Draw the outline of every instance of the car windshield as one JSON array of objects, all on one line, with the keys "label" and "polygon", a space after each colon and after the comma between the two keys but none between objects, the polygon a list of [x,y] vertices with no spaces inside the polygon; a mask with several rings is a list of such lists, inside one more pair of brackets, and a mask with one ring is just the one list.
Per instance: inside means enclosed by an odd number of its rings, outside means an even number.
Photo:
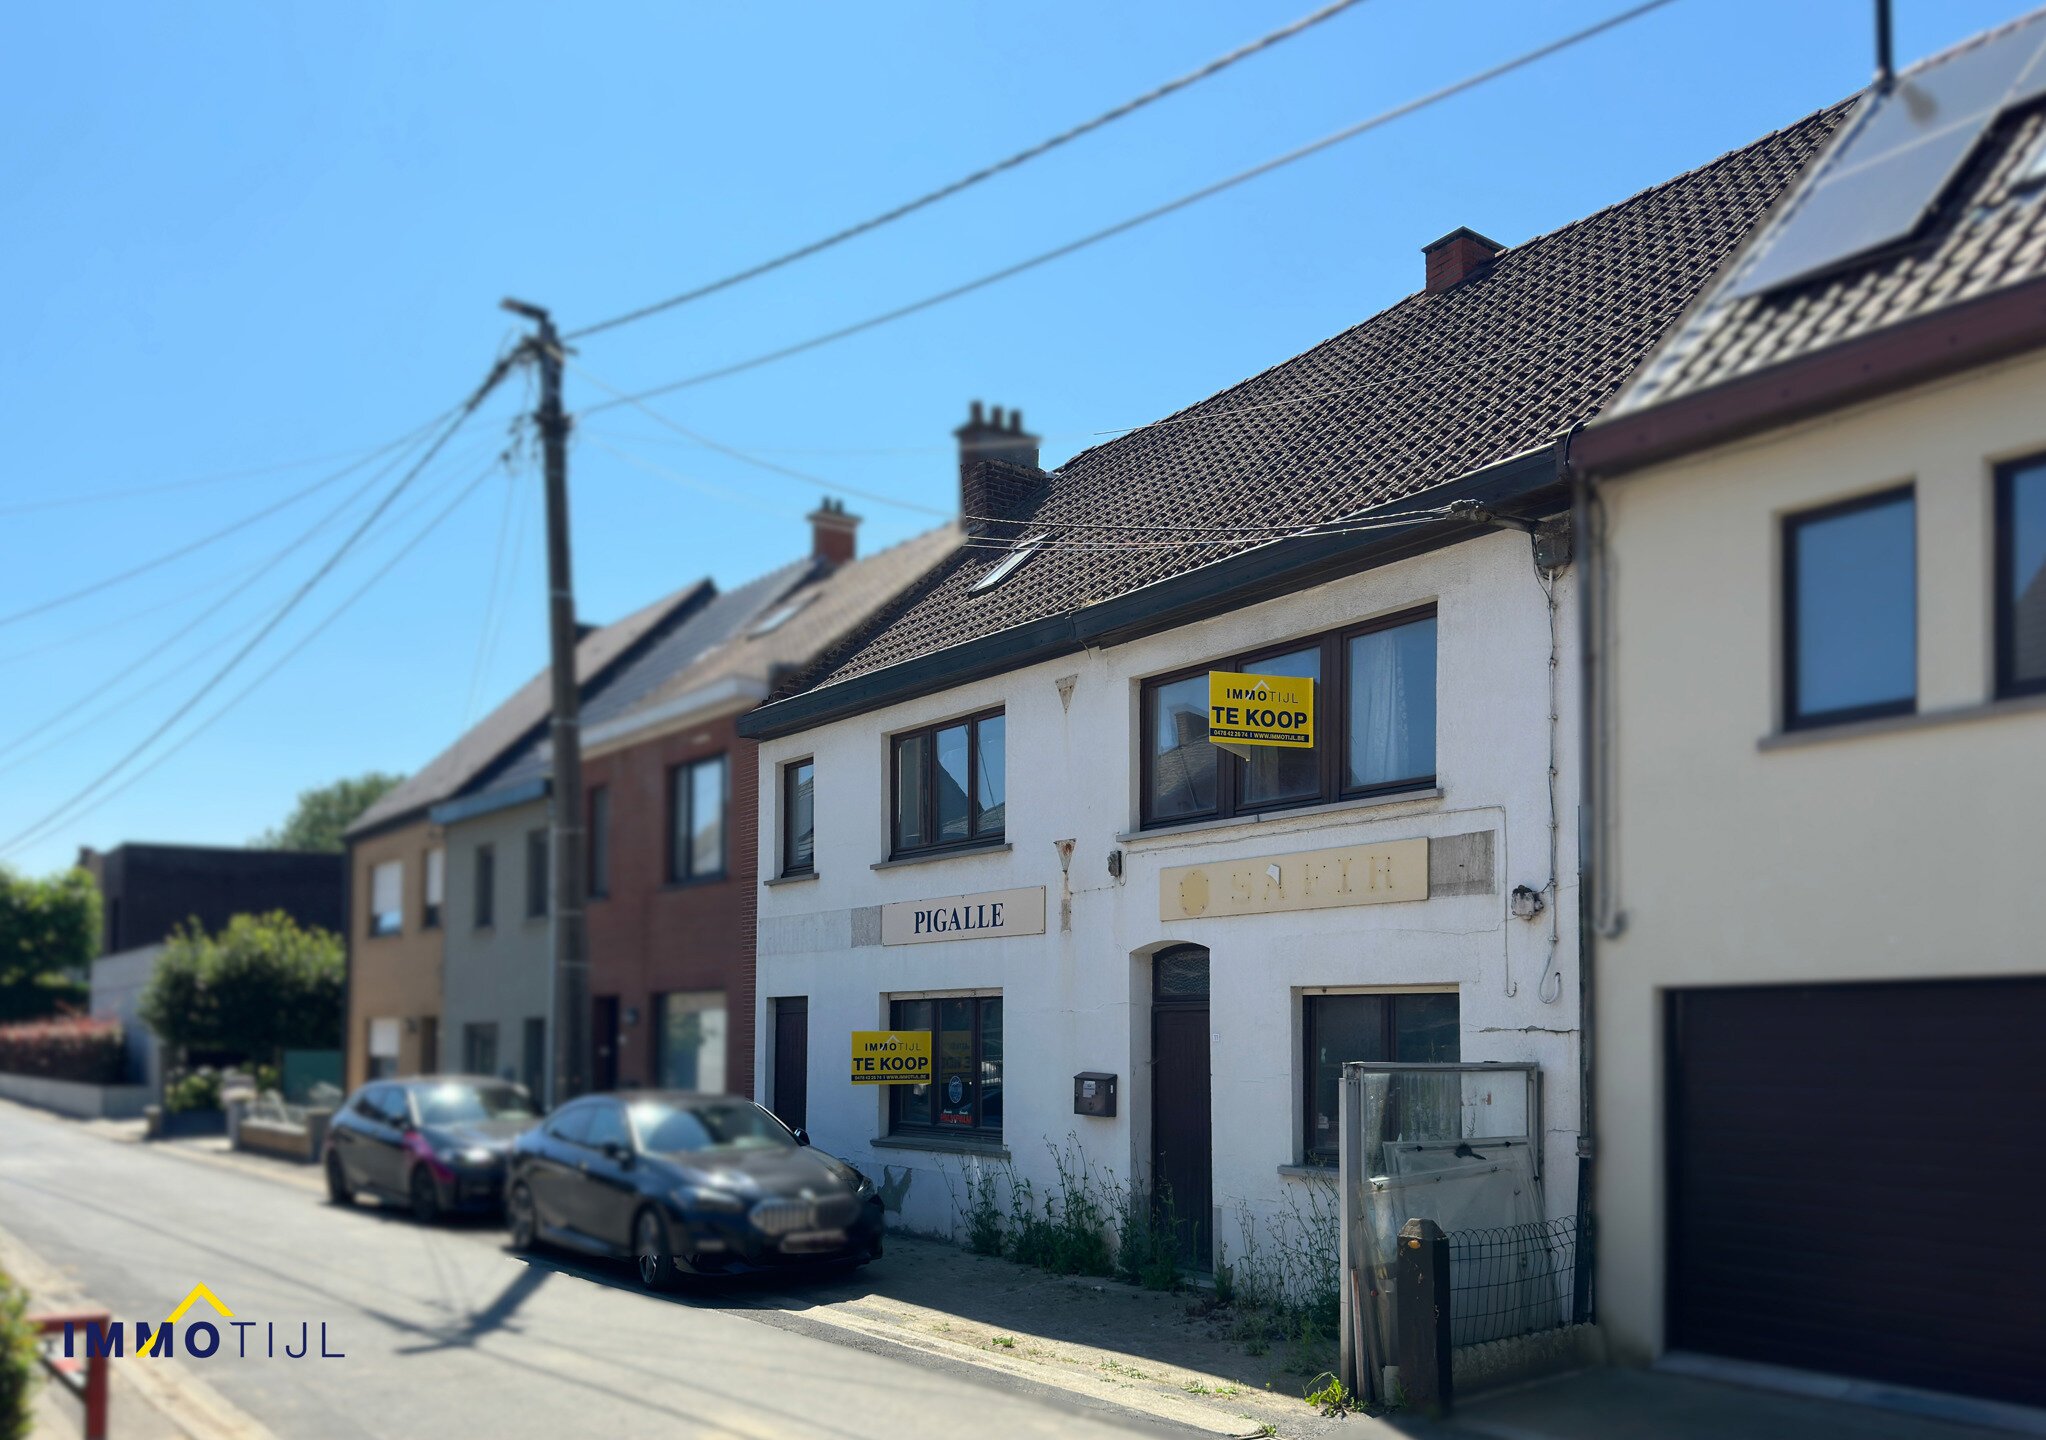
[{"label": "car windshield", "polygon": [[422,1125],[441,1125],[488,1120],[533,1118],[534,1110],[524,1090],[513,1085],[442,1084],[415,1091]]},{"label": "car windshield", "polygon": [[754,1103],[742,1101],[724,1101],[687,1105],[648,1101],[631,1105],[631,1114],[643,1149],[652,1153],[679,1153],[712,1150],[752,1150],[794,1147],[796,1141],[778,1119]]}]

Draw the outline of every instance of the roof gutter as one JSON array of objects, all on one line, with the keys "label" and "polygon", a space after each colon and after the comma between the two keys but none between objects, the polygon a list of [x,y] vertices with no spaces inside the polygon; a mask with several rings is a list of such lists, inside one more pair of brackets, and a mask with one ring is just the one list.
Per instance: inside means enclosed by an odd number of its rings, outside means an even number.
[{"label": "roof gutter", "polygon": [[1825,348],[1818,352],[1675,399],[1597,421],[1579,434],[1571,455],[1575,466],[1595,474],[1613,475],[2046,345],[2046,277],[2007,288]]},{"label": "roof gutter", "polygon": [[[1490,533],[1494,525],[1467,518],[1423,520],[1359,533],[1317,535],[1272,543],[1063,614],[1036,620],[761,706],[739,717],[738,734],[760,740],[788,735],[1090,648],[1108,648]],[[1487,510],[1525,515],[1546,514],[1567,504],[1568,486],[1559,479],[1554,447],[1545,444],[1397,501],[1399,509],[1444,508],[1455,500],[1471,500]]]}]

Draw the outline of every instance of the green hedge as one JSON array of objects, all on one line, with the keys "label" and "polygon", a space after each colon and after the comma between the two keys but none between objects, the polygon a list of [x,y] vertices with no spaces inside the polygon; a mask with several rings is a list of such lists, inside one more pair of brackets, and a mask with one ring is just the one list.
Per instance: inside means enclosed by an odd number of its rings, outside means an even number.
[{"label": "green hedge", "polygon": [[0,1272],[0,1440],[25,1440],[33,1426],[32,1407],[35,1388],[39,1379],[36,1330],[24,1319],[27,1295]]},{"label": "green hedge", "polygon": [[126,1063],[123,1030],[119,1021],[63,1017],[57,1019],[0,1026],[0,1072],[96,1084],[119,1084],[124,1080]]}]

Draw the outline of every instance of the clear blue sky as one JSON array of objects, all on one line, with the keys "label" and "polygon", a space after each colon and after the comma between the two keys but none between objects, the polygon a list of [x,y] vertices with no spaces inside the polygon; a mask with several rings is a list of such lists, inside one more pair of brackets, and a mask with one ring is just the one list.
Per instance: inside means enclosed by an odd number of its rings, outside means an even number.
[{"label": "clear blue sky", "polygon": [[[0,615],[15,613],[194,541],[312,484],[346,456],[392,440],[460,398],[515,330],[496,302],[508,293],[550,305],[565,327],[606,317],[832,230],[1080,120],[1313,8],[1310,0],[999,4],[949,2],[870,6],[11,6],[0,26],[1,292]],[[883,330],[658,402],[687,426],[843,484],[948,508],[957,494],[949,433],[972,398],[1021,407],[1054,461],[1283,359],[1419,288],[1421,244],[1460,224],[1518,243],[1743,144],[1863,85],[1871,67],[1870,0],[1684,0],[1621,31],[1096,249]],[[1321,27],[964,197],[768,279],[585,343],[579,363],[622,387],[660,383],[863,317],[1089,231],[1623,8],[1619,0],[1369,0]],[[537,479],[527,464],[492,477],[357,604],[237,707],[137,783],[4,859],[36,873],[124,839],[239,844],[284,816],[299,789],[373,768],[412,770],[545,661]],[[346,478],[214,545],[83,601],[0,628],[0,842],[25,830],[150,734],[340,539],[346,517],[264,574],[253,572],[367,476]],[[616,411],[584,426],[571,461],[578,590],[584,618],[606,621],[707,573],[729,586],[802,552],[818,486],[775,478]],[[393,515],[192,719],[242,690],[485,468],[523,393],[508,388]],[[2017,0],[1897,0],[1900,62],[2022,13]],[[854,499],[869,549],[929,524],[918,513]],[[618,449],[712,488],[700,491],[619,458]],[[170,639],[246,578],[249,586],[179,641]],[[572,408],[603,395],[572,373]]]}]

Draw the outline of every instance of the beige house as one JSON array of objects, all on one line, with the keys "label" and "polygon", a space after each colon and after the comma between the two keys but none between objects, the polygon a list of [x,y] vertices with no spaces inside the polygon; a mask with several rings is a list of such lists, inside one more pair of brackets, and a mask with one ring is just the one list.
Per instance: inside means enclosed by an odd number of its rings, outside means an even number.
[{"label": "beige house", "polygon": [[1593,951],[1598,1318],[1617,1359],[1910,1405],[1965,1419],[2037,1418],[2046,1402],[2045,1066],[2038,1059],[2046,1017],[2046,422],[2046,20],[2044,13],[1920,65],[1869,96],[1791,196],[1606,416],[1575,438],[1579,525],[1587,537],[1587,940]]},{"label": "beige house", "polygon": [[[351,1088],[377,1076],[430,1073],[460,1062],[442,1040],[446,857],[442,828],[429,817],[433,806],[485,784],[515,755],[545,730],[549,713],[549,681],[543,671],[439,755],[367,810],[348,830],[348,1021],[344,1043],[346,1084]],[[716,589],[705,579],[609,626],[586,631],[577,649],[578,673],[585,685],[617,665],[669,617],[709,602]]]}]

